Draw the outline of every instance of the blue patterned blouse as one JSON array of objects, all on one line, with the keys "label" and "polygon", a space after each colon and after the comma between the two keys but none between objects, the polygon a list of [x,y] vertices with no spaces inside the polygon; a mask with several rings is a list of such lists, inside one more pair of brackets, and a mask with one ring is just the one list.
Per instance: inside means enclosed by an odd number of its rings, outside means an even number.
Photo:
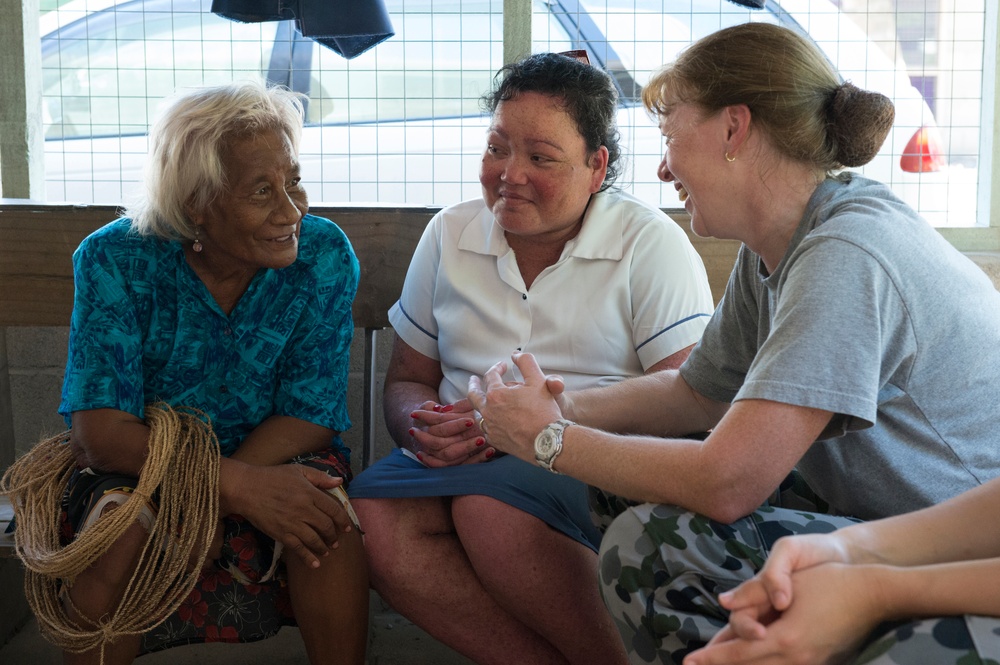
[{"label": "blue patterned blouse", "polygon": [[[73,411],[107,408],[122,410],[143,419],[145,405],[157,401],[200,409],[210,416],[224,455],[231,455],[256,426],[275,413],[298,418],[341,432],[350,428],[346,396],[353,323],[351,309],[359,278],[359,265],[345,233],[329,220],[307,214],[303,219],[297,261],[282,270],[260,269],[230,315],[226,316],[184,258],[181,242],[140,236],[130,231],[130,219],[117,219],[86,238],[74,254],[75,299],[70,332],[68,360],[59,411],[70,425]],[[333,443],[344,448],[338,436]]]}]

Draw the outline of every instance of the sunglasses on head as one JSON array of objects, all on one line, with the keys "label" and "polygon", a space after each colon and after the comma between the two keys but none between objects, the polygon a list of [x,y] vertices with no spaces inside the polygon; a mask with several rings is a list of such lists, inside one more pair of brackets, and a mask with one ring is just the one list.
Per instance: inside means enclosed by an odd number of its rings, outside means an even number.
[{"label": "sunglasses on head", "polygon": [[577,49],[557,53],[577,60],[585,64],[591,65],[587,51],[584,49]]}]

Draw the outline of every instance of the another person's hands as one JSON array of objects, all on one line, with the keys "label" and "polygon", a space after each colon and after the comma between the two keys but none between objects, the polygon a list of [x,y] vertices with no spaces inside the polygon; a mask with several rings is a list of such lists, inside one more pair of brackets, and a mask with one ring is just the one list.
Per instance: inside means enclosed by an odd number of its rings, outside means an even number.
[{"label": "another person's hands", "polygon": [[442,405],[432,401],[425,402],[410,414],[414,424],[408,432],[414,441],[418,459],[429,467],[440,467],[489,461],[497,451],[487,444],[487,440],[478,425],[478,414],[466,398],[452,404]]},{"label": "another person's hands", "polygon": [[731,613],[729,624],[712,639],[706,647],[690,654],[684,660],[684,665],[740,665],[745,664],[802,665],[833,664],[847,662],[882,618],[870,578],[865,573],[871,566],[856,566],[839,563],[823,563],[793,572],[790,578],[795,593],[791,603],[784,611],[778,611],[766,601],[767,595],[759,578],[755,578],[734,590],[733,597],[745,603]]},{"label": "another person's hands", "polygon": [[836,533],[826,534],[808,534],[778,539],[760,572],[751,580],[731,591],[720,595],[720,603],[727,609],[734,611],[748,605],[766,602],[779,612],[788,608],[792,602],[793,586],[792,577],[795,572],[827,562],[852,563],[848,549]]},{"label": "another person's hands", "polygon": [[851,561],[847,547],[837,534],[812,534],[779,539],[761,571],[754,577],[733,590],[719,595],[720,604],[731,612],[728,625],[703,649],[690,655],[684,665],[713,665],[717,663],[837,663],[844,654],[850,653],[875,625],[874,613],[862,611],[867,605],[870,610],[869,592]]},{"label": "another person's hands", "polygon": [[498,363],[488,370],[482,378],[475,376],[470,377],[468,398],[471,403],[482,415],[488,442],[502,451],[510,453],[528,461],[534,461],[534,439],[544,427],[562,417],[560,407],[550,387],[561,392],[564,386],[558,377],[546,377],[531,353],[513,354],[512,360],[524,378],[523,382],[506,384],[502,378],[507,370],[507,364],[503,362]]},{"label": "another person's hands", "polygon": [[545,383],[546,387],[558,406],[563,418],[573,420],[570,396],[565,392],[566,385],[562,376],[555,374],[545,375]]},{"label": "another person's hands", "polygon": [[285,464],[273,466],[259,466],[239,464],[234,474],[228,474],[223,489],[222,512],[242,514],[256,527],[278,542],[310,567],[319,567],[320,559],[338,546],[339,535],[353,529],[351,519],[340,502],[326,491],[343,484],[343,479],[332,477],[319,470],[297,464]]}]

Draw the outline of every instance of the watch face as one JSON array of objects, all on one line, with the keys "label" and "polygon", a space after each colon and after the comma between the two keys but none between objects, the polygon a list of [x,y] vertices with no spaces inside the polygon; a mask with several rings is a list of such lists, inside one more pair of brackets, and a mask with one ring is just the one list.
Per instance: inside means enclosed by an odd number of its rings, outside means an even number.
[{"label": "watch face", "polygon": [[547,429],[538,439],[536,443],[536,454],[544,458],[549,456],[556,450],[557,444],[557,437],[555,433]]}]

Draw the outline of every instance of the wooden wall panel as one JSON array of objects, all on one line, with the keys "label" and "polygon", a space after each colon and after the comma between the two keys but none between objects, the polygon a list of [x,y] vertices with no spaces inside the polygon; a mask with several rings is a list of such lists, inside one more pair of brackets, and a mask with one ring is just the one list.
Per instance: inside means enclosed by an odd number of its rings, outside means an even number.
[{"label": "wooden wall panel", "polygon": [[[53,206],[22,204],[1,204],[0,209],[0,326],[43,325],[68,326],[72,305],[73,290],[71,254],[85,236],[118,216],[116,208],[109,206]],[[365,208],[360,207],[340,208],[314,207],[310,212],[334,219],[350,238],[362,267],[359,296],[354,305],[354,316],[358,327],[388,327],[387,311],[400,292],[410,258],[423,229],[436,210],[430,209]]]},{"label": "wooden wall panel", "polygon": [[[71,253],[86,235],[119,215],[114,206],[62,206],[5,202],[0,205],[0,326],[48,325],[59,326],[69,325],[73,292]],[[355,324],[359,327],[388,327],[387,311],[398,297],[412,253],[426,224],[437,210],[432,208],[339,207],[315,206],[311,212],[334,220],[350,238],[362,268],[359,295],[354,305]],[[673,217],[686,231],[705,262],[715,299],[721,297],[739,246],[738,242],[699,238],[691,234],[686,214]]]}]

